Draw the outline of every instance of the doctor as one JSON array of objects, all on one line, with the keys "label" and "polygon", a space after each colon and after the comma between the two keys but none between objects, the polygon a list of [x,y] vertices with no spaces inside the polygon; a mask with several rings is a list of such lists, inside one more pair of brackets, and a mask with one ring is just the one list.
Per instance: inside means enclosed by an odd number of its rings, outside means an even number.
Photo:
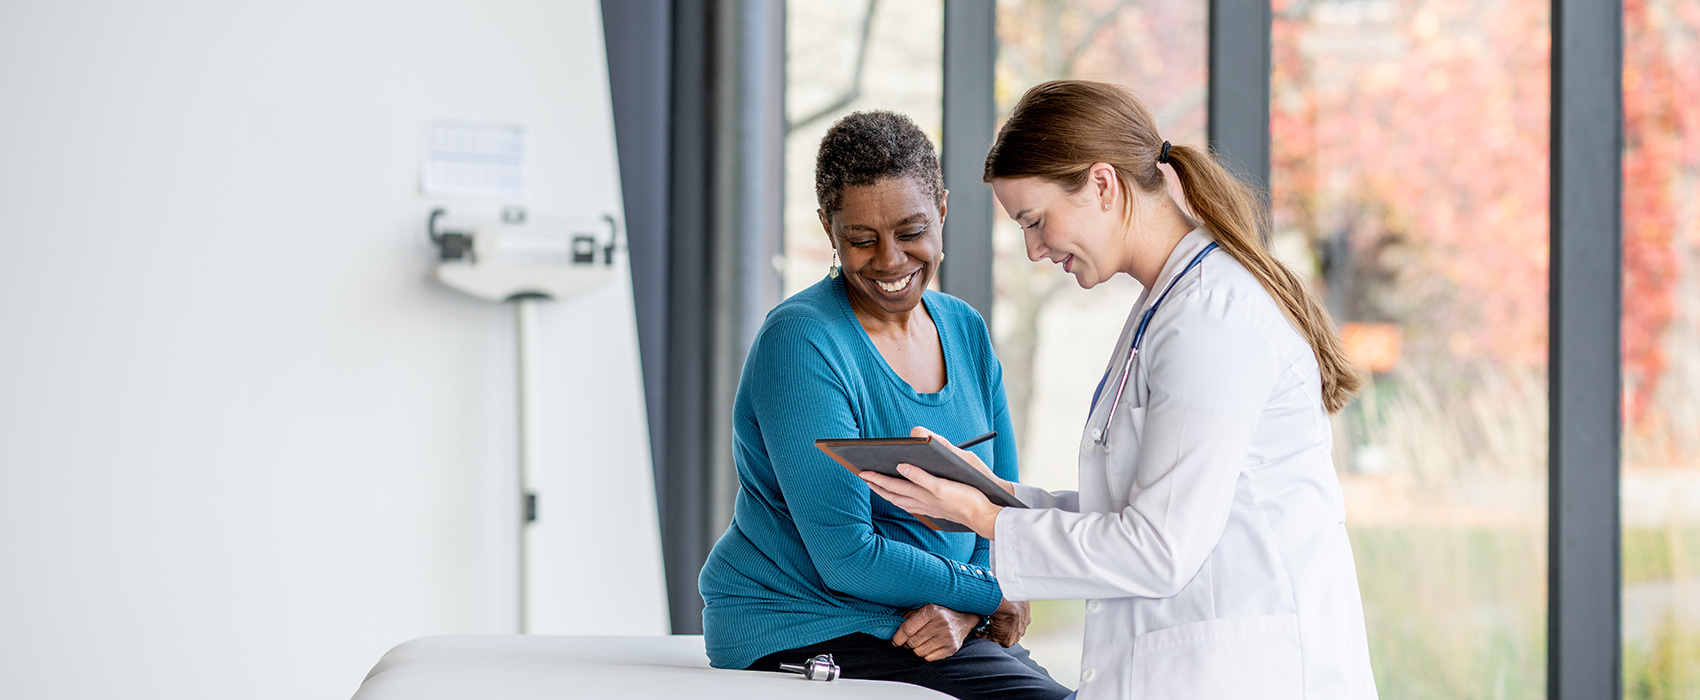
[{"label": "doctor", "polygon": [[[975,489],[904,466],[906,480],[861,473],[881,496],[912,513],[957,520],[992,541],[993,569],[1009,600],[1087,599],[1080,699],[1376,698],[1353,559],[1343,520],[1343,497],[1331,462],[1329,413],[1340,410],[1361,385],[1324,311],[1302,281],[1264,249],[1256,196],[1203,151],[1161,140],[1146,106],[1121,86],[1082,81],[1053,81],[1031,89],[1016,106],[988,155],[984,175],[1006,211],[1023,227],[1029,259],[1058,263],[1086,289],[1125,272],[1145,287],[1110,355],[1079,443],[1079,492],[1053,492],[999,480],[1032,509],[995,507]],[[1173,170],[1186,200],[1185,211],[1172,197],[1162,164]]]}]

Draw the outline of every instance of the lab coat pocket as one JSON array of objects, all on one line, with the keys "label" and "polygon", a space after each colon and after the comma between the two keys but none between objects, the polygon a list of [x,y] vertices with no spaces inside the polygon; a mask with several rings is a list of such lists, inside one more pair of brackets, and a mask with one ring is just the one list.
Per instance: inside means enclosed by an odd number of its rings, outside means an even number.
[{"label": "lab coat pocket", "polygon": [[1130,683],[1134,698],[1151,699],[1186,698],[1198,700],[1257,698],[1261,700],[1278,700],[1304,697],[1303,676],[1297,619],[1294,613],[1209,620],[1157,630],[1135,637]]},{"label": "lab coat pocket", "polygon": [[1124,407],[1121,413],[1114,418],[1114,423],[1109,426],[1110,434],[1109,445],[1111,449],[1104,456],[1104,468],[1111,510],[1121,510],[1131,501],[1147,410],[1143,407]]}]

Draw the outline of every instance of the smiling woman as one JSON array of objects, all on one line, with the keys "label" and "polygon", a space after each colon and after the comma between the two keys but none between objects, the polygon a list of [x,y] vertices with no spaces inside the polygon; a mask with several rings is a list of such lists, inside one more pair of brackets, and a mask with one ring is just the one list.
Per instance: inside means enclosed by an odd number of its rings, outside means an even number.
[{"label": "smiling woman", "polygon": [[821,209],[822,223],[832,241],[850,304],[862,328],[895,371],[916,390],[931,393],[942,389],[946,381],[944,359],[937,329],[928,313],[915,313],[943,255],[941,229],[945,211],[942,195],[935,204],[910,177],[889,177],[872,184],[846,187],[842,193],[842,209],[831,218]]},{"label": "smiling woman", "polygon": [[713,550],[698,580],[704,600],[705,647],[715,667],[773,671],[831,653],[847,677],[910,682],[963,698],[1060,698],[1068,694],[1017,644],[1029,618],[1026,605],[1007,601],[989,569],[989,541],[970,533],[934,531],[872,493],[859,479],[814,447],[815,438],[897,437],[924,423],[953,443],[994,430],[1001,436],[973,449],[1000,479],[1015,480],[1017,468],[1001,372],[984,321],[967,303],[927,288],[942,258],[942,226],[946,211],[937,156],[930,141],[908,118],[886,111],[847,115],[830,129],[821,143],[815,178],[820,220],[837,258],[828,275],[774,308],[756,335],[741,376],[734,408],[736,459],[740,484],[733,520]]},{"label": "smiling woman", "polygon": [[844,295],[856,319],[885,362],[915,391],[934,394],[944,388],[948,379],[941,335],[930,313],[920,305],[942,259],[942,227],[947,210],[940,168],[932,144],[911,120],[894,112],[857,112],[837,122],[822,140],[816,166],[817,213],[835,254],[831,278],[843,277]]}]

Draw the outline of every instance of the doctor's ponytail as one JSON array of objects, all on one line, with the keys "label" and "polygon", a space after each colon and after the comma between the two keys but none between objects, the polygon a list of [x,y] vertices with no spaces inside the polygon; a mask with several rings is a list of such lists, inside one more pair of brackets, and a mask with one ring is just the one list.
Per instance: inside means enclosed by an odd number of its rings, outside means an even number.
[{"label": "doctor's ponytail", "polygon": [[[1115,167],[1123,194],[1131,199],[1131,186],[1154,193],[1166,185],[1158,160],[1166,143],[1159,137],[1150,113],[1135,95],[1120,86],[1089,81],[1068,80],[1044,82],[1025,93],[999,132],[985,163],[984,180],[988,183],[997,178],[1036,177],[1057,183],[1068,193],[1085,188],[1090,167],[1099,161]],[[1329,314],[1299,276],[1268,251],[1264,234],[1269,226],[1257,194],[1220,165],[1211,153],[1185,145],[1170,145],[1165,161],[1177,174],[1189,210],[1202,221],[1223,250],[1240,262],[1262,285],[1295,328],[1310,343],[1320,368],[1323,406],[1331,413],[1338,412],[1361,388],[1363,379],[1347,357]]]},{"label": "doctor's ponytail", "polygon": [[1277,259],[1264,243],[1268,227],[1264,210],[1253,191],[1222,167],[1211,154],[1189,146],[1172,146],[1167,161],[1177,175],[1189,209],[1204,222],[1223,250],[1229,252],[1261,283],[1294,326],[1313,348],[1320,369],[1323,406],[1331,413],[1338,412],[1362,387],[1362,378],[1348,358],[1329,314],[1300,277],[1289,267]]}]

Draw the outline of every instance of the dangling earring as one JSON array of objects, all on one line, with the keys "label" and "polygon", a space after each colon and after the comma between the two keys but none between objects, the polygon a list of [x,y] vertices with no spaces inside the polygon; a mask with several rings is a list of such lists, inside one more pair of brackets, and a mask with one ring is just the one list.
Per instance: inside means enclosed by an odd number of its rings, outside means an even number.
[{"label": "dangling earring", "polygon": [[840,267],[837,253],[834,249],[833,256],[833,262],[829,269],[829,278],[834,279],[838,278],[840,271]]}]

